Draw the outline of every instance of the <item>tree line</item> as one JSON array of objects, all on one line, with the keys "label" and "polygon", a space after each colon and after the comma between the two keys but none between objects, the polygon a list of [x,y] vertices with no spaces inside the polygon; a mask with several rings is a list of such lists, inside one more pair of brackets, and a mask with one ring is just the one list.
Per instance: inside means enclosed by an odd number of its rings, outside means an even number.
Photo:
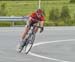
[{"label": "tree line", "polygon": [[57,25],[58,25],[60,24],[58,23],[62,23],[59,25],[70,25],[75,25],[75,14],[72,15],[74,16],[71,16],[70,11],[68,7],[69,6],[63,6],[60,12],[58,11],[60,10],[56,8],[55,10],[54,8],[49,11],[49,22],[51,22],[51,21],[55,23]]}]

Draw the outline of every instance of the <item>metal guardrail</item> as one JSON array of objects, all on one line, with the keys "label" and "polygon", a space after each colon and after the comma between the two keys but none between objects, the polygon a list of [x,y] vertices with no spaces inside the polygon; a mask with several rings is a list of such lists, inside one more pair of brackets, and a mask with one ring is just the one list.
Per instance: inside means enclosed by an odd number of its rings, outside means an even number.
[{"label": "metal guardrail", "polygon": [[21,20],[26,21],[27,21],[29,17],[27,16],[0,16],[0,21],[11,21],[15,22],[16,21],[23,21]]}]

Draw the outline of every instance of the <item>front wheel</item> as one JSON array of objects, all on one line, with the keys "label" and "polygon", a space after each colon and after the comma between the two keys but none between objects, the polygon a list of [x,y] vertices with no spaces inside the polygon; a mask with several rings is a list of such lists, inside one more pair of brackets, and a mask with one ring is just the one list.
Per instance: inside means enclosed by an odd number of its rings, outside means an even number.
[{"label": "front wheel", "polygon": [[33,34],[28,38],[26,47],[25,48],[25,53],[28,54],[28,53],[31,49],[35,39],[35,34]]}]

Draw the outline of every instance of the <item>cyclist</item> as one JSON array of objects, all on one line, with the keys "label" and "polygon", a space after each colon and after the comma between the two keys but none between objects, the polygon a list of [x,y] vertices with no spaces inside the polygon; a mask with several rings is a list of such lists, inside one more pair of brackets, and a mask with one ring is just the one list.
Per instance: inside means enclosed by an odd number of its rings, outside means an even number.
[{"label": "cyclist", "polygon": [[[22,49],[24,45],[24,39],[29,31],[31,27],[31,26],[36,25],[38,25],[39,22],[41,29],[40,28],[40,33],[43,32],[44,28],[44,19],[45,21],[44,17],[44,13],[42,9],[37,9],[36,11],[29,16],[29,19],[26,26],[25,27],[24,31],[21,33],[21,37],[20,42],[21,40],[21,44],[19,49]],[[38,27],[37,27],[34,29],[36,33],[38,31]]]}]

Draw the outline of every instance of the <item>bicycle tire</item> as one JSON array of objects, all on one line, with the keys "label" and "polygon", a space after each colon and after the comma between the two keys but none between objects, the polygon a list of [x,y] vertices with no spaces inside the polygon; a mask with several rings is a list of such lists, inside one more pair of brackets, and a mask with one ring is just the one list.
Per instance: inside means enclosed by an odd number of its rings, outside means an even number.
[{"label": "bicycle tire", "polygon": [[26,40],[24,41],[22,43],[22,40],[20,44],[18,44],[18,50],[16,50],[20,53],[21,53],[23,49],[26,44]]},{"label": "bicycle tire", "polygon": [[[30,36],[27,41],[28,43],[26,45],[25,49],[25,53],[28,54],[32,47],[35,39],[35,35],[33,34],[31,35]],[[31,37],[32,37],[32,38],[31,39]]]}]

